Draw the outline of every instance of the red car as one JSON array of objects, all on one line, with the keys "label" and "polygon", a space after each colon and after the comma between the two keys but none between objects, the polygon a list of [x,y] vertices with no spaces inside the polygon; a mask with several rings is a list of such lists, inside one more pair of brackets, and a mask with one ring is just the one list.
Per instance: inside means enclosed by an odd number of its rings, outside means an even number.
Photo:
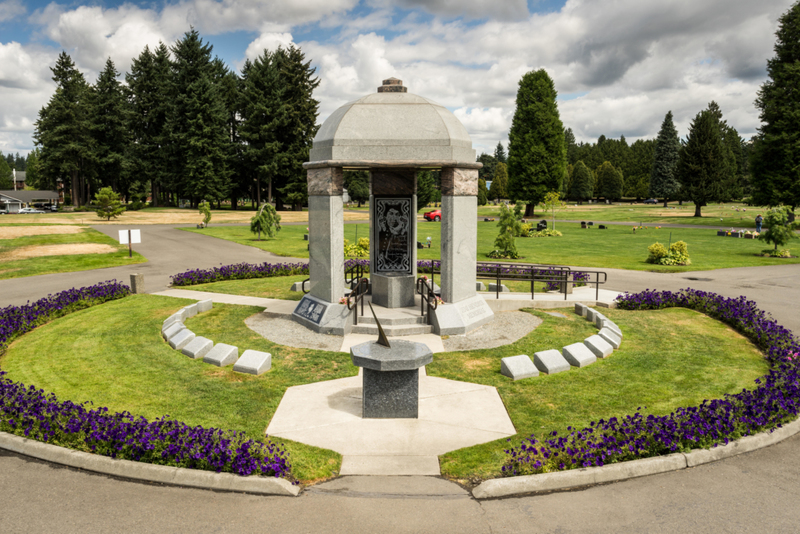
[{"label": "red car", "polygon": [[424,218],[428,221],[434,221],[439,222],[441,219],[441,209],[437,209],[426,213],[424,213]]}]

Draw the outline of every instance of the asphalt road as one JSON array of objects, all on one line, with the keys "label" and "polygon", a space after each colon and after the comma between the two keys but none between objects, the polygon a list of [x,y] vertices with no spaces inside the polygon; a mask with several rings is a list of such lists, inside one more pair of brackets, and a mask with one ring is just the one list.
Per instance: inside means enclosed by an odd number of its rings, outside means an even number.
[{"label": "asphalt road", "polygon": [[[436,477],[344,477],[314,486],[297,498],[269,497],[223,493],[132,482],[57,466],[0,451],[0,493],[3,499],[1,532],[292,532],[422,532],[449,533],[556,532],[797,532],[800,521],[800,435],[762,450],[699,467],[570,492],[478,502],[457,485]],[[793,330],[800,331],[800,291],[797,287],[800,265],[667,274],[609,270],[609,289],[636,291],[649,288],[675,290],[689,286],[733,297],[745,295]],[[149,291],[166,284],[168,275],[188,269],[242,261],[277,261],[272,255],[247,247],[167,227],[149,228],[138,250],[151,260],[135,269],[145,273]],[[82,273],[44,276],[0,282],[3,306],[8,298],[29,300],[60,289],[116,277],[125,280],[131,268],[118,268]],[[102,231],[115,232],[115,227],[103,227]]]}]

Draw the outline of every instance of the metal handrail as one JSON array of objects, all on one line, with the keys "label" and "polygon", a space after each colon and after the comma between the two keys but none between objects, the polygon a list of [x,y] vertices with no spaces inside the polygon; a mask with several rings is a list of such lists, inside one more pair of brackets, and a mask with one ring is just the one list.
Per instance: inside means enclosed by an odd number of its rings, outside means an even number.
[{"label": "metal handrail", "polygon": [[[531,281],[531,299],[535,299],[535,282],[551,282],[557,284],[564,295],[564,300],[568,299],[567,284],[583,283],[590,285],[594,284],[596,288],[596,299],[599,299],[599,285],[607,282],[607,273],[603,271],[595,271],[582,269],[578,271],[572,271],[570,267],[553,265],[511,263],[501,262],[479,262],[476,278],[481,279],[494,280],[496,285],[496,299],[500,296],[501,280],[520,281]],[[575,280],[575,274],[589,274],[589,280]]]},{"label": "metal handrail", "polygon": [[356,309],[356,313],[353,314],[354,318],[354,325],[358,325],[358,312],[357,308],[359,301],[361,304],[361,315],[364,316],[364,301],[368,291],[369,283],[369,278],[363,277],[358,280],[346,298],[346,303],[348,310]]},{"label": "metal handrail", "polygon": [[432,280],[423,277],[417,278],[416,287],[416,291],[420,296],[420,307],[421,315],[425,316],[426,306],[427,308],[427,324],[431,325],[431,312],[437,310],[439,301],[436,297],[434,290],[435,285]]}]

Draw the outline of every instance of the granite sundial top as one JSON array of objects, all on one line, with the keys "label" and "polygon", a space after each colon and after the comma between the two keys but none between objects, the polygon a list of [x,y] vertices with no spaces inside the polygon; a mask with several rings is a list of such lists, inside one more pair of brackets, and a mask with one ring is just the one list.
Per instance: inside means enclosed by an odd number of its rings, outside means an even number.
[{"label": "granite sundial top", "polygon": [[427,345],[417,342],[393,339],[390,348],[380,345],[374,341],[365,342],[354,346],[350,349],[352,362],[356,366],[379,371],[396,371],[415,370],[432,362],[433,353]]}]

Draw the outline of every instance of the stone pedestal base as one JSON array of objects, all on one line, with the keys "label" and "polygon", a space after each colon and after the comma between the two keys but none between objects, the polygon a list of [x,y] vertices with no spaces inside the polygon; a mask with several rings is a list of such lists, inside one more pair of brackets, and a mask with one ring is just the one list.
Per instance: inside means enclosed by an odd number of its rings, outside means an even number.
[{"label": "stone pedestal base", "polygon": [[331,303],[315,297],[307,293],[296,307],[292,315],[293,320],[318,333],[342,336],[347,335],[352,330],[353,319],[346,305]]},{"label": "stone pedestal base", "polygon": [[457,335],[469,332],[493,320],[494,315],[491,309],[483,297],[477,295],[452,304],[439,305],[432,315],[434,332],[439,335]]},{"label": "stone pedestal base", "polygon": [[372,301],[374,304],[388,308],[396,308],[413,307],[415,304],[414,298],[416,281],[413,275],[401,274],[383,274],[371,273],[372,297]]},{"label": "stone pedestal base", "polygon": [[362,418],[418,418],[418,398],[419,370],[389,371],[379,371],[364,367],[363,375]]}]

